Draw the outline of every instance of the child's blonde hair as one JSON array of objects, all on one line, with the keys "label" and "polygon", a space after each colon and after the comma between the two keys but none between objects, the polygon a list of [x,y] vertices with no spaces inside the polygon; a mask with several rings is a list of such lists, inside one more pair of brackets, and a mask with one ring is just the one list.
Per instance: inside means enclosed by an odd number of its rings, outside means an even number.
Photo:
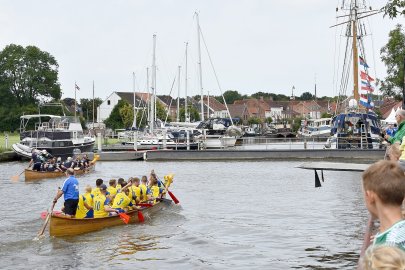
[{"label": "child's blonde hair", "polygon": [[398,206],[402,205],[402,201],[404,200],[405,192],[405,177],[404,172],[401,168],[397,162],[382,160],[373,164],[364,172],[362,176],[363,180],[363,187],[365,191],[373,191],[381,199],[382,203],[392,205]]},{"label": "child's blonde hair", "polygon": [[363,260],[363,270],[401,270],[405,269],[405,252],[398,248],[397,247],[380,245],[382,246],[371,247],[367,250]]},{"label": "child's blonde hair", "polygon": [[90,185],[86,185],[85,187],[85,191],[90,193],[92,191],[92,187]]}]

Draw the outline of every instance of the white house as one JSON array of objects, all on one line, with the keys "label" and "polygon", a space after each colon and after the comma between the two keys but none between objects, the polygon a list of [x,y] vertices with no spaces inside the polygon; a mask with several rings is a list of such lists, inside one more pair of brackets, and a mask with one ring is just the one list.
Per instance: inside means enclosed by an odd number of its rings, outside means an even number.
[{"label": "white house", "polygon": [[[121,100],[126,100],[132,106],[134,102],[134,92],[115,92],[115,91],[109,95],[100,105],[97,109],[97,122],[102,122],[107,119],[110,115],[113,109],[118,103]],[[141,107],[139,108],[145,107],[151,95],[149,93],[135,92],[136,102],[136,107]],[[166,107],[166,104],[158,98],[156,99]]]}]

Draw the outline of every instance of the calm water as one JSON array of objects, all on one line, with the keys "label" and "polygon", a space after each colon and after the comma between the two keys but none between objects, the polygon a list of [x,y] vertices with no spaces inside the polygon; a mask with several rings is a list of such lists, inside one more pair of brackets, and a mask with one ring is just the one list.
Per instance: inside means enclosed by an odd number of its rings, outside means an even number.
[{"label": "calm water", "polygon": [[[94,184],[96,178],[101,177],[106,180],[119,177],[140,176],[154,169],[160,177],[169,172],[176,174],[171,190],[180,201],[180,205],[174,205],[156,215],[146,219],[145,224],[120,226],[80,236],[65,238],[45,238],[39,241],[32,241],[43,223],[40,217],[40,212],[49,208],[58,186],[62,185],[63,179],[51,179],[28,183],[21,177],[19,182],[13,183],[9,178],[24,169],[24,163],[0,163],[0,203],[3,207],[0,222],[0,254],[1,268],[64,269],[77,268],[84,269],[116,267],[122,269],[322,269],[354,269],[360,249],[367,215],[361,196],[360,173],[338,172],[325,172],[325,181],[322,188],[314,189],[314,172],[294,168],[299,162],[267,162],[99,162],[96,172],[79,178],[81,192],[86,184]],[[61,199],[56,208],[63,203]]]}]

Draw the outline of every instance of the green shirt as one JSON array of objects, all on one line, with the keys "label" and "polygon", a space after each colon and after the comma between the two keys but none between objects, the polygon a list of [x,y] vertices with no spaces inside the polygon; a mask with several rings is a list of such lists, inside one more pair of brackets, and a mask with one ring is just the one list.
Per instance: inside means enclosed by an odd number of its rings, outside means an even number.
[{"label": "green shirt", "polygon": [[402,142],[402,139],[405,135],[405,121],[404,121],[399,124],[398,130],[393,137],[391,137],[387,140],[392,144],[393,144],[397,141]]},{"label": "green shirt", "polygon": [[396,246],[402,249],[403,250],[405,250],[405,220],[403,220],[396,223],[384,232],[376,234],[373,244],[376,245],[381,245]]}]

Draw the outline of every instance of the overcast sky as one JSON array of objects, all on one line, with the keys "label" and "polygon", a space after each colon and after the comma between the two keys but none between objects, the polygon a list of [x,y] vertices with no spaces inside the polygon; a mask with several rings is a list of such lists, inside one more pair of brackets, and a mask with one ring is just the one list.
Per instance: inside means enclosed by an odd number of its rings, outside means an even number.
[{"label": "overcast sky", "polygon": [[[197,57],[195,11],[199,11],[200,25],[219,80],[222,91],[232,89],[244,94],[251,94],[260,91],[290,95],[292,86],[295,85],[295,94],[299,95],[306,91],[313,91],[316,79],[318,96],[338,94],[334,91],[335,68],[338,64],[339,49],[341,28],[330,29],[336,22],[336,7],[341,5],[341,0],[153,0],[90,0],[82,1],[70,0],[26,1],[12,0],[0,0],[0,49],[11,43],[22,45],[35,45],[53,55],[59,63],[59,77],[64,97],[74,97],[75,80],[80,88],[77,98],[91,98],[93,79],[95,83],[96,96],[104,99],[114,91],[133,91],[132,72],[136,73],[136,91],[146,91],[146,68],[152,64],[152,35],[157,34],[157,94],[168,94],[179,65],[184,69],[185,42],[189,42],[188,73],[188,95],[200,94],[197,78]],[[370,67],[375,68],[378,77],[385,77],[385,68],[379,57],[379,50],[388,41],[388,33],[401,19],[391,20],[379,14],[368,20],[367,24],[373,34],[368,45],[371,54],[367,56]],[[204,44],[201,42],[204,91],[219,96],[220,91],[213,74]],[[387,1],[368,1],[373,8],[379,8]],[[184,96],[184,72],[181,77],[181,95]],[[177,81],[171,95],[177,97]]]}]

